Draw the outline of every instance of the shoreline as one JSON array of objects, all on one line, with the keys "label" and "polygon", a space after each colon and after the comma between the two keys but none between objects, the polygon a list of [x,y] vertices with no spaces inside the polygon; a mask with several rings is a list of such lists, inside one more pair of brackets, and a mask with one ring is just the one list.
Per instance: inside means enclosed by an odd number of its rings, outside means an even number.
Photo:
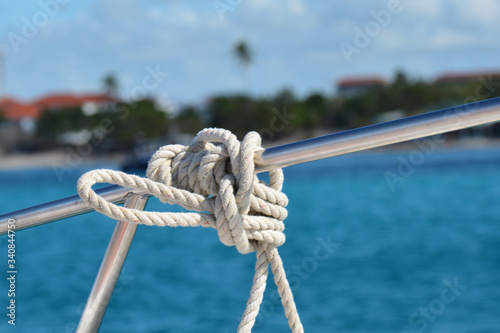
[{"label": "shoreline", "polygon": [[[75,163],[72,155],[66,151],[62,150],[52,150],[43,152],[29,153],[19,153],[0,155],[0,171],[43,167],[51,167],[55,165],[68,165]],[[461,140],[447,141],[442,143],[436,144],[436,151],[461,150],[486,149],[491,149],[500,148],[500,139],[470,138]],[[107,155],[93,155],[85,157],[77,157],[82,159],[75,164],[81,165],[99,163],[112,163],[121,164],[127,159],[128,155],[124,153],[115,153]],[[394,152],[404,152],[419,149],[413,140],[408,142],[399,143],[386,146],[364,150],[356,153],[361,154],[370,154]],[[293,140],[281,140],[263,146],[268,148],[289,143],[296,141],[291,138]]]},{"label": "shoreline", "polygon": [[60,150],[52,150],[48,151],[31,153],[22,153],[6,154],[0,155],[0,171],[19,169],[46,167],[53,167],[59,165],[75,165],[73,164],[81,165],[99,163],[115,163],[120,164],[125,160],[126,156],[125,154],[112,154],[105,156],[93,156],[81,157],[77,156],[79,160],[75,161],[74,156],[66,151]]}]

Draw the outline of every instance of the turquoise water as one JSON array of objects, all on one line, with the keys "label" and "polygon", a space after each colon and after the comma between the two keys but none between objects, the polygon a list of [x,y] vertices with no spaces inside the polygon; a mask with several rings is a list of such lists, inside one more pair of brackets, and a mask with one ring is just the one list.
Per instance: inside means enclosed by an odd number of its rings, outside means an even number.
[{"label": "turquoise water", "polygon": [[[434,152],[429,156],[407,152],[352,155],[287,168],[285,191],[290,197],[290,215],[286,222],[287,242],[280,249],[306,332],[499,332],[500,299],[500,149]],[[244,256],[220,243],[215,230],[200,228],[161,228],[140,226],[100,332],[235,332],[244,309],[252,281],[255,258],[253,254]],[[5,278],[0,285],[0,308],[4,309],[0,321],[0,332],[74,332],[115,224],[96,212],[17,233],[16,327],[7,324],[8,286]],[[62,183],[51,169],[32,169],[0,172],[0,212],[4,213],[76,193],[75,184],[79,175],[92,166],[84,166],[64,175]],[[254,332],[287,332],[287,324],[282,308],[274,293],[275,285],[270,281]],[[7,237],[0,236],[0,267],[7,276]],[[148,210],[165,210],[158,201],[150,200]]]}]

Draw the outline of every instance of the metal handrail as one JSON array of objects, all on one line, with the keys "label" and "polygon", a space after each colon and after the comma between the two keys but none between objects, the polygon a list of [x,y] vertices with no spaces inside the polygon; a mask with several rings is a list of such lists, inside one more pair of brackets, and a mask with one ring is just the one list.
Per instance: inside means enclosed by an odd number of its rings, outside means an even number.
[{"label": "metal handrail", "polygon": [[[424,137],[497,121],[500,121],[500,97],[475,103],[467,104],[392,121],[359,128],[262,150],[255,154],[256,172],[264,172],[279,167],[283,167],[350,153]],[[73,196],[30,208],[0,215],[0,235],[7,233],[8,219],[15,219],[17,231],[23,229],[93,211],[90,207],[77,196]],[[114,186],[109,186],[97,191],[107,200],[116,203],[123,203],[126,195],[135,191]]]},{"label": "metal handrail", "polygon": [[[92,332],[97,332],[101,324],[108,305],[122,269],[137,229],[139,224],[119,221],[115,229],[102,262],[79,323],[77,331],[81,333]],[[143,210],[149,197],[138,194],[132,194],[127,199],[125,203],[125,207]]]},{"label": "metal handrail", "polygon": [[258,172],[268,171],[280,167],[284,167],[345,154],[407,141],[420,138],[493,122],[500,121],[500,97],[474,103],[466,104],[414,116],[368,126],[332,134],[298,142],[271,148],[257,154],[255,160]]},{"label": "metal handrail", "polygon": [[[14,219],[16,222],[16,231],[67,218],[87,213],[95,210],[85,202],[77,195],[73,195],[68,197],[20,210],[5,214],[0,215],[0,235],[7,233],[6,222],[9,219]],[[128,196],[135,192],[131,189],[121,187],[117,185],[111,185],[96,190],[96,193],[108,201],[117,204],[122,204]]]},{"label": "metal handrail", "polygon": [[[492,122],[500,121],[500,97],[470,104],[463,105],[393,121],[328,135],[259,151],[255,153],[256,172],[264,172],[275,168],[288,166],[401,142]],[[115,229],[80,321],[77,332],[97,332],[100,326],[138,225],[134,223],[119,221]],[[76,195],[44,204],[6,214],[0,215],[0,235],[7,233],[8,220],[16,220],[16,231],[65,218],[94,211]],[[130,189],[112,186],[95,191],[107,200],[116,204],[125,202],[125,206],[142,210],[145,206],[149,196]]]}]

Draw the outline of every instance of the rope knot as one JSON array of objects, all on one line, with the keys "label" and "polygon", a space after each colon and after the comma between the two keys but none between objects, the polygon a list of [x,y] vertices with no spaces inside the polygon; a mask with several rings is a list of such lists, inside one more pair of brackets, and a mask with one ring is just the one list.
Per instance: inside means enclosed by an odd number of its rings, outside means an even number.
[{"label": "rope knot", "polygon": [[[214,197],[210,211],[214,216],[215,227],[223,244],[230,246],[235,245],[240,253],[254,252],[258,241],[270,243],[275,246],[281,246],[285,241],[283,221],[287,214],[284,208],[288,202],[286,196],[280,192],[283,181],[280,171],[272,175],[274,187],[269,187],[259,182],[255,174],[253,159],[255,151],[260,148],[261,140],[257,133],[250,131],[241,144],[230,131],[220,129],[208,129],[199,133],[189,146],[173,145],[161,147],[152,157],[148,165],[147,178],[157,182],[202,195],[206,201]],[[169,197],[159,197],[164,202],[169,202]]]},{"label": "rope knot", "polygon": [[[280,257],[276,248],[285,242],[284,227],[283,221],[287,216],[286,206],[288,202],[286,195],[281,192],[284,178],[281,169],[270,171],[269,185],[259,181],[255,173],[254,154],[261,146],[261,137],[255,132],[248,133],[241,143],[230,131],[212,128],[200,131],[189,146],[177,145],[170,145],[162,147],[153,155],[148,165],[147,178],[140,177],[111,170],[95,170],[82,175],[78,183],[78,191],[83,200],[105,215],[118,220],[149,225],[168,226],[209,226],[216,229],[222,243],[229,246],[235,246],[238,251],[244,254],[257,251],[256,277],[239,332],[251,332],[262,299],[270,262],[288,318],[290,326],[294,332],[303,332]],[[176,204],[199,213],[170,213],[141,211],[117,206],[98,196],[91,188],[95,183],[110,183],[136,189],[156,197],[165,203]]]}]

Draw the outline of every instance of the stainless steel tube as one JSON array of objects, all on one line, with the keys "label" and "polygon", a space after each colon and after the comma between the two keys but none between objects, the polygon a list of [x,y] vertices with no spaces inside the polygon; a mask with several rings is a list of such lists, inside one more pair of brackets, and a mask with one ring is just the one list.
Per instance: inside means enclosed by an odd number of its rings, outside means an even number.
[{"label": "stainless steel tube", "polygon": [[267,149],[256,154],[255,160],[258,172],[271,170],[275,168],[288,166],[349,153],[406,141],[492,122],[500,121],[500,97],[479,102],[463,105],[410,117],[333,134]]},{"label": "stainless steel tube", "polygon": [[[270,148],[257,152],[255,158],[257,172],[263,172],[279,167],[283,167],[387,145],[460,129],[492,122],[500,121],[500,97],[488,100],[463,105],[384,123],[369,126],[280,146]],[[0,216],[0,235],[7,233],[7,221],[12,218],[16,219],[17,230],[92,211],[77,195],[67,198],[12,213],[5,214]],[[120,198],[124,196],[127,190],[113,186],[101,189],[108,201],[123,202]]]},{"label": "stainless steel tube", "polygon": [[[16,220],[16,231],[28,228],[66,218],[94,211],[94,209],[86,204],[77,194],[69,197],[20,210],[5,214],[0,215],[0,235],[7,233],[7,222],[10,218]],[[96,190],[97,193],[107,200],[114,203],[119,204],[123,203],[127,195],[134,192],[134,190],[123,188],[119,186],[113,185]]]},{"label": "stainless steel tube", "polygon": [[[101,324],[112,294],[126,258],[138,226],[138,223],[133,223],[118,221],[95,281],[76,332],[81,333],[97,332]],[[133,194],[125,201],[125,207],[143,210],[149,197],[138,194]]]}]

